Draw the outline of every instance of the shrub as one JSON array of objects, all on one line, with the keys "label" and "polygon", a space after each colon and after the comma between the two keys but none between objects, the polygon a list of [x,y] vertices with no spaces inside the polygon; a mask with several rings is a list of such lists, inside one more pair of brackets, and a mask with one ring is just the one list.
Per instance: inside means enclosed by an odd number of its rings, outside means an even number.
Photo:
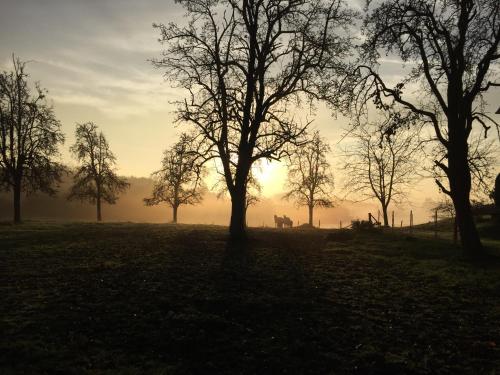
[{"label": "shrub", "polygon": [[370,230],[374,228],[374,223],[371,222],[366,220],[353,220],[351,223],[351,225],[352,229],[357,230],[363,231],[364,230]]}]

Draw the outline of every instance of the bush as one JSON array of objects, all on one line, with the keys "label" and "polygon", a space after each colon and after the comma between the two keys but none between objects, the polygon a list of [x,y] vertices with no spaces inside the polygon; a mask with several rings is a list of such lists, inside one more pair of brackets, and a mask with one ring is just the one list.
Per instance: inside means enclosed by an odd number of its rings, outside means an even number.
[{"label": "bush", "polygon": [[351,223],[351,225],[352,229],[357,230],[363,231],[364,230],[370,230],[374,229],[374,223],[371,222],[366,220],[353,220]]}]

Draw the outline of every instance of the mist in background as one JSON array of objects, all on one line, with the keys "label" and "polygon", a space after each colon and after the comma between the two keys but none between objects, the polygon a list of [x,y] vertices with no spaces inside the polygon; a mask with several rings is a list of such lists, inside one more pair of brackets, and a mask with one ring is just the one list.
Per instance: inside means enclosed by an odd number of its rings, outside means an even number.
[{"label": "mist in background", "polygon": [[[103,221],[108,222],[130,222],[165,223],[172,222],[172,210],[167,204],[161,204],[157,206],[144,206],[143,199],[151,194],[154,181],[148,178],[127,177],[130,188],[122,194],[115,205],[104,204],[102,209]],[[22,203],[23,220],[72,221],[96,221],[96,210],[95,205],[83,202],[66,200],[71,183],[71,177],[67,176],[61,183],[58,193],[54,196],[39,194],[23,196]],[[274,227],[274,215],[286,215],[291,218],[296,226],[307,222],[307,208],[298,208],[291,203],[281,199],[281,193],[268,197],[261,197],[261,201],[254,206],[249,207],[247,217],[247,224],[251,227]],[[230,217],[230,200],[228,196],[219,200],[214,192],[208,191],[205,195],[202,203],[195,206],[182,205],[179,209],[179,223],[194,224],[203,224],[228,225]],[[341,220],[344,228],[356,219],[366,219],[369,211],[377,218],[378,209],[375,203],[363,202],[338,201],[335,208],[324,209],[320,208],[315,209],[315,220],[314,225],[318,226],[321,221],[321,228],[338,228]],[[395,208],[395,225],[399,227],[403,219],[403,225],[408,225],[410,208],[412,208],[416,223],[429,222],[431,217],[430,208],[434,202],[428,199],[413,207],[405,206]],[[12,218],[12,193],[1,192],[0,197],[0,220],[9,222]]]}]

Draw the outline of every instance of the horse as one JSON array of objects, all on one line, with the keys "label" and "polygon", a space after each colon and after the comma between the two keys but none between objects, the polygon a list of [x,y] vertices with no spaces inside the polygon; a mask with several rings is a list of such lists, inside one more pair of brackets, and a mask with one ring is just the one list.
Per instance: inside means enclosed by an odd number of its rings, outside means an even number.
[{"label": "horse", "polygon": [[290,218],[285,215],[283,217],[283,226],[285,227],[292,228],[293,226],[293,222]]}]

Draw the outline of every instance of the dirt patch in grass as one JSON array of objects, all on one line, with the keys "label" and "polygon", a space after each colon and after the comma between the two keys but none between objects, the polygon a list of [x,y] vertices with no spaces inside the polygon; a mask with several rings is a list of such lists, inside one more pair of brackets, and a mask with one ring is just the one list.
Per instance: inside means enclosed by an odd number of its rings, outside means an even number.
[{"label": "dirt patch in grass", "polygon": [[120,224],[35,224],[17,227],[1,226],[0,233],[2,248],[0,255],[0,332],[0,373],[59,373],[272,374],[282,373],[303,374],[455,374],[459,373],[488,374],[500,371],[500,262],[494,255],[485,263],[472,263],[460,256],[460,250],[444,241],[411,239],[388,233],[360,234],[336,241],[328,240],[326,230],[287,231],[251,229],[249,242],[244,246],[227,243],[226,228],[208,226]]}]

